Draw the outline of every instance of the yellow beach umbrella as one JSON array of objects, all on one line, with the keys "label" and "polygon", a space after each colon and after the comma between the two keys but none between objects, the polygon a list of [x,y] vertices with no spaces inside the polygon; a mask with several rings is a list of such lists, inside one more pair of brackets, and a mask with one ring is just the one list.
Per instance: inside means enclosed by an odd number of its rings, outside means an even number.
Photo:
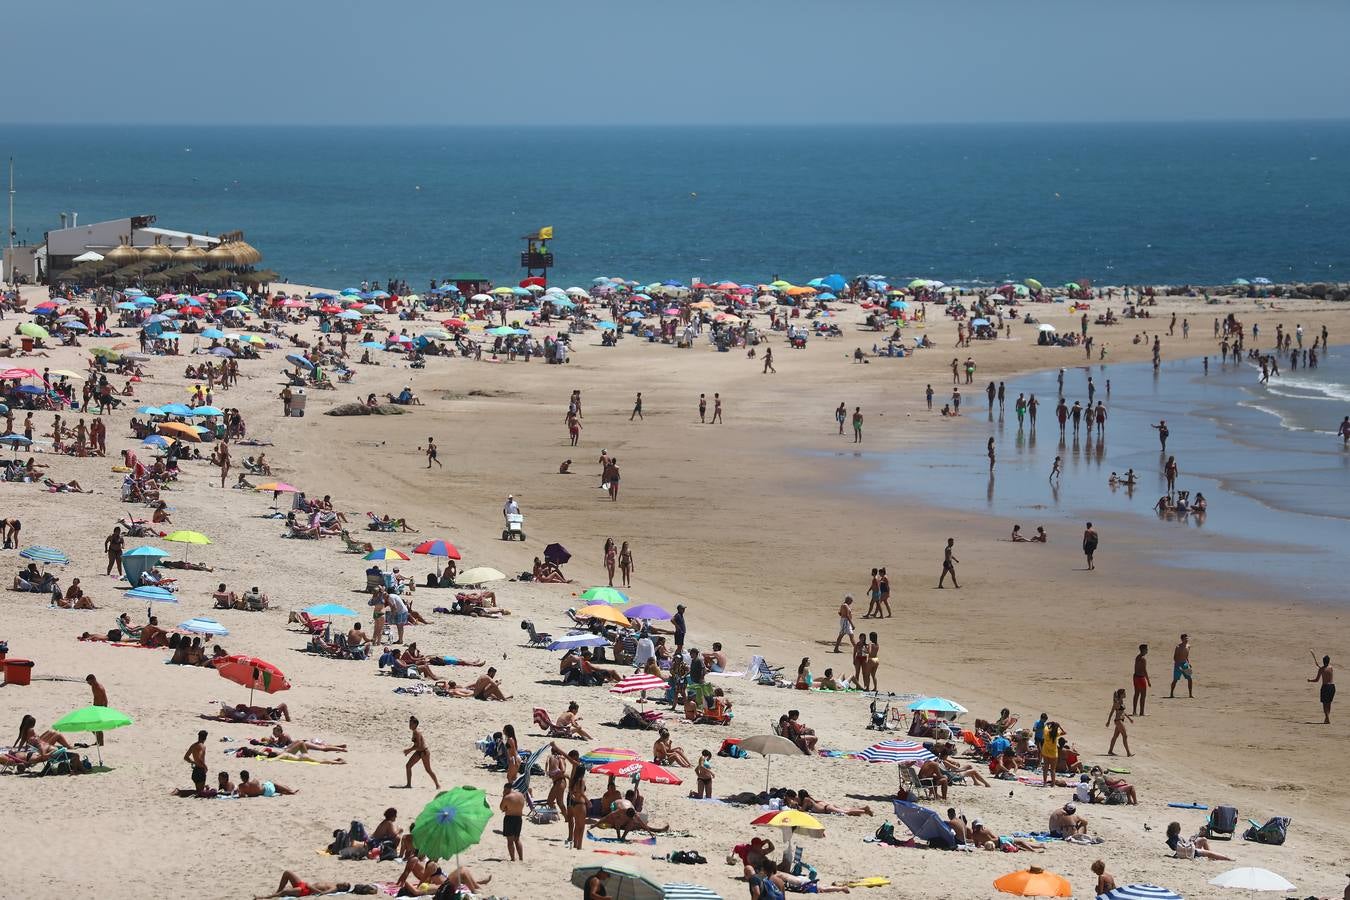
[{"label": "yellow beach umbrella", "polygon": [[198,532],[187,530],[180,530],[169,534],[163,538],[163,540],[177,542],[202,545],[210,544],[213,542],[206,536]]},{"label": "yellow beach umbrella", "polygon": [[588,617],[610,622],[622,626],[627,626],[631,624],[628,618],[616,608],[605,604],[595,604],[578,609],[575,615],[579,618]]},{"label": "yellow beach umbrella", "polygon": [[160,433],[168,432],[178,436],[182,439],[197,442],[201,442],[201,436],[194,426],[189,425],[177,422],[161,422],[157,427]]}]

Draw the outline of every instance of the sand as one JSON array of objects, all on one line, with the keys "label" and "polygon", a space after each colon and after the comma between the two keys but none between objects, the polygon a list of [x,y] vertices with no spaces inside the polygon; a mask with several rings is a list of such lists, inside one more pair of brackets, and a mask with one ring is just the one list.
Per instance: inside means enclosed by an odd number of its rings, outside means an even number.
[{"label": "sand", "polygon": [[[106,771],[83,779],[0,777],[6,819],[6,895],[241,898],[272,891],[282,868],[312,880],[389,881],[400,864],[342,862],[315,852],[353,818],[373,827],[391,805],[405,827],[435,792],[420,769],[411,790],[401,790],[409,713],[421,718],[442,786],[478,785],[496,802],[503,778],[484,769],[473,741],[513,722],[528,749],[541,743],[529,714],[536,705],[557,714],[575,698],[596,740],[569,746],[627,746],[648,754],[652,734],[611,729],[622,703],[604,690],[557,686],[557,654],[523,647],[522,618],[559,633],[575,591],[604,582],[600,547],[607,536],[632,542],[637,567],[632,594],[644,603],[687,604],[691,645],[721,641],[737,668],[757,653],[793,672],[800,658],[848,672],[848,656],[830,654],[841,595],[864,595],[871,566],[889,566],[895,618],[864,625],[880,634],[882,690],[953,698],[984,719],[1008,705],[1028,724],[1043,710],[1062,723],[1087,763],[1127,765],[1141,805],[1080,808],[1103,845],[1051,847],[1044,855],[946,854],[863,843],[890,814],[896,768],[834,758],[775,759],[772,780],[838,803],[872,803],[876,818],[827,817],[827,836],[804,844],[827,883],[880,874],[894,880],[879,896],[989,898],[995,876],[1036,863],[1071,878],[1078,896],[1091,896],[1091,861],[1102,858],[1121,884],[1151,880],[1198,899],[1222,894],[1205,883],[1230,864],[1170,860],[1162,841],[1169,820],[1195,831],[1204,813],[1167,808],[1168,801],[1236,804],[1243,817],[1291,816],[1294,824],[1283,848],[1232,842],[1227,855],[1285,874],[1304,895],[1341,891],[1350,824],[1344,718],[1322,727],[1308,650],[1343,658],[1348,620],[1337,596],[1314,602],[1240,599],[1222,573],[1180,575],[1142,561],[1147,533],[1105,534],[1095,573],[1083,572],[1078,520],[1048,516],[1049,546],[1010,545],[1005,521],[875,498],[849,487],[859,469],[939,428],[962,428],[983,444],[982,416],[949,421],[923,410],[923,385],[945,390],[952,355],[976,357],[980,379],[1081,362],[1082,351],[1037,348],[1033,326],[1014,326],[1013,338],[956,350],[949,322],[928,325],[940,349],[854,366],[848,355],[876,337],[856,331],[857,309],[846,306],[843,336],[793,353],[775,337],[776,376],[739,352],[680,351],[631,339],[607,350],[589,333],[567,367],[432,359],[425,370],[361,366],[354,385],[311,394],[305,418],[280,418],[281,351],[242,365],[244,380],[215,403],[242,409],[252,436],[265,439],[276,476],[335,502],[360,530],[366,511],[405,516],[421,533],[387,537],[403,551],[429,536],[453,540],[470,564],[519,573],[553,540],[572,550],[571,585],[494,584],[511,616],[495,622],[429,614],[448,594],[419,590],[413,601],[433,624],[408,630],[423,650],[484,657],[500,668],[509,703],[401,696],[373,664],[310,657],[285,611],[328,600],[362,608],[365,564],[335,540],[283,540],[267,496],[220,489],[212,468],[190,463],[170,496],[174,526],[205,532],[215,543],[191,549],[214,573],[181,572],[180,604],[155,609],[163,624],[214,615],[232,630],[222,645],[275,662],[292,680],[290,734],[350,744],[346,767],[235,760],[222,753],[263,730],[198,719],[214,700],[244,701],[247,692],[207,671],[163,666],[167,653],[76,642],[80,631],[105,631],[120,610],[145,615],[104,577],[101,541],[122,514],[113,459],[45,458],[57,478],[77,478],[93,496],[49,495],[32,485],[4,484],[6,515],[24,520],[23,541],[61,547],[102,611],[55,611],[33,595],[10,593],[0,608],[0,640],[36,664],[34,685],[0,690],[5,729],[31,711],[41,728],[90,699],[82,678],[92,671],[136,724],[107,736]],[[629,862],[661,881],[698,881],[732,898],[747,891],[723,859],[728,848],[763,831],[748,826],[758,809],[688,801],[685,786],[645,786],[651,818],[693,832],[619,858],[563,848],[564,825],[525,826],[526,864],[508,864],[498,818],[462,860],[501,897],[551,897],[578,863]],[[693,756],[727,738],[762,734],[788,708],[799,708],[826,748],[855,752],[888,735],[867,730],[867,700],[857,695],[804,694],[730,681],[735,720],[728,728],[673,722],[674,741]],[[1277,320],[1350,333],[1350,309],[1307,301],[1259,312],[1246,300],[1218,307],[1164,299],[1152,326],[1164,332],[1170,308],[1192,316],[1191,340],[1163,337],[1164,358],[1213,351],[1208,323],[1229,310],[1271,335]],[[1003,833],[1041,828],[1069,790],[998,782],[992,788],[954,787],[949,805]],[[205,727],[210,771],[247,769],[301,791],[294,797],[242,801],[173,799],[168,792],[190,782],[182,754]],[[1105,757],[1110,691],[1127,685],[1136,644],[1152,645],[1150,714],[1130,727],[1133,760]],[[410,384],[426,403],[401,417],[328,418],[324,409]],[[135,404],[183,401],[183,359],[154,359]],[[1196,699],[1165,700],[1171,647],[1181,631],[1193,635]],[[274,601],[266,614],[211,610],[210,591],[223,580],[235,591],[259,584]],[[765,762],[717,758],[717,794],[763,789]],[[601,447],[620,457],[624,488],[617,504],[596,487]],[[862,448],[837,435],[832,411],[841,401],[868,416]],[[501,505],[509,492],[523,505],[529,541],[500,541]],[[945,537],[957,537],[961,590],[934,590]],[[1126,323],[1111,332],[1110,362],[1148,359]],[[582,445],[569,449],[563,414],[572,388],[584,395]],[[697,396],[719,391],[725,401],[725,425],[698,425]],[[84,353],[63,349],[28,363],[83,369]],[[109,424],[109,451],[133,446],[123,409]],[[695,848],[711,863],[689,868],[648,857]],[[420,448],[434,435],[446,468],[428,471]],[[1061,305],[1035,311],[1062,329],[1074,327]],[[646,421],[628,422],[634,391],[643,391]],[[417,556],[402,567],[422,578],[433,564]],[[557,475],[559,461],[571,457],[575,475]]]}]

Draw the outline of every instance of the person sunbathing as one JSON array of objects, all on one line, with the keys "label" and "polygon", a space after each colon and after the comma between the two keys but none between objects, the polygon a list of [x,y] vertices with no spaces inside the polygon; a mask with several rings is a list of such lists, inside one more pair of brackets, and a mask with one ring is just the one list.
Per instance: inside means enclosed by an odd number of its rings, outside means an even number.
[{"label": "person sunbathing", "polygon": [[568,583],[568,579],[563,574],[557,565],[551,562],[545,562],[535,556],[533,566],[533,577],[536,582],[543,583]]},{"label": "person sunbathing", "polygon": [[1048,830],[1050,834],[1061,839],[1086,834],[1088,827],[1087,821],[1083,817],[1076,815],[1076,807],[1070,802],[1061,807],[1053,810],[1049,817]]},{"label": "person sunbathing", "polygon": [[464,688],[458,687],[456,681],[437,681],[432,685],[437,695],[452,698],[461,698],[475,696],[474,691],[470,688]]},{"label": "person sunbathing", "polygon": [[934,759],[925,761],[916,768],[916,776],[922,781],[930,781],[937,790],[940,797],[944,802],[947,798],[948,789],[951,780],[941,762]]},{"label": "person sunbathing", "polygon": [[85,594],[81,587],[79,578],[74,578],[63,599],[54,599],[53,602],[57,607],[65,609],[93,609],[97,608],[90,597]]},{"label": "person sunbathing", "polygon": [[347,746],[343,744],[329,744],[325,742],[304,739],[296,740],[287,735],[279,723],[273,727],[271,737],[263,740],[263,744],[276,748],[282,749],[289,754],[302,754],[310,751],[319,752],[347,752]]},{"label": "person sunbathing", "polygon": [[370,894],[378,894],[378,889],[375,885],[353,884],[342,882],[331,883],[318,881],[306,882],[288,870],[283,872],[277,891],[271,894],[255,896],[254,900],[276,900],[276,898],[287,898],[349,893]]},{"label": "person sunbathing", "polygon": [[473,682],[469,687],[472,691],[474,699],[505,701],[512,698],[503,694],[500,684],[495,677],[497,673],[496,667],[488,668],[486,673]]},{"label": "person sunbathing", "polygon": [[1036,852],[1044,852],[1044,848],[1034,843],[1018,838],[996,835],[978,819],[972,822],[968,835],[969,843],[986,851],[1005,850],[1010,847],[1023,851]]},{"label": "person sunbathing", "polygon": [[822,676],[817,683],[820,689],[825,690],[837,691],[848,690],[849,686],[847,677],[836,677],[833,672],[833,668],[827,668]]},{"label": "person sunbathing", "polygon": [[653,760],[657,765],[669,766],[692,767],[682,747],[672,746],[669,729],[663,728],[658,732],[658,737],[653,746]]},{"label": "person sunbathing", "polygon": [[236,608],[240,601],[238,595],[231,591],[226,591],[226,583],[220,583],[217,589],[213,594],[215,609],[229,609]]},{"label": "person sunbathing", "polygon": [[584,740],[591,740],[591,735],[580,725],[579,704],[575,701],[571,701],[566,712],[559,715],[554,724],[556,730],[560,735],[574,737]]},{"label": "person sunbathing", "polygon": [[654,826],[626,800],[620,800],[615,802],[615,808],[603,816],[591,822],[597,828],[611,828],[615,830],[620,841],[625,839],[628,834],[634,831],[642,831],[651,834],[664,833],[670,831],[670,826],[658,827]]},{"label": "person sunbathing", "polygon": [[221,702],[219,712],[217,717],[237,722],[260,722],[279,721],[283,719],[288,722],[292,720],[286,703],[280,703],[275,707],[250,706],[242,703],[232,706]]},{"label": "person sunbathing", "polygon": [[263,797],[273,797],[281,795],[293,795],[299,792],[278,783],[267,781],[259,781],[251,779],[249,772],[245,770],[240,772],[237,794],[240,798]]},{"label": "person sunbathing", "polygon": [[20,751],[27,749],[34,751],[41,755],[44,760],[58,748],[69,750],[73,747],[67,738],[52,730],[48,730],[38,735],[35,728],[36,720],[33,715],[24,715],[21,719],[18,736],[13,746]]},{"label": "person sunbathing", "polygon": [[818,738],[813,730],[799,721],[799,711],[794,709],[789,711],[786,715],[780,717],[779,724],[780,735],[790,738],[801,749],[808,754],[814,754]]},{"label": "person sunbathing", "polygon": [[864,805],[860,807],[847,807],[815,799],[804,789],[799,789],[797,793],[797,801],[795,807],[805,812],[821,814],[833,814],[851,816],[871,816],[875,814],[869,805]]},{"label": "person sunbathing", "polygon": [[58,482],[50,478],[44,478],[42,483],[52,492],[89,493],[79,485],[78,481],[73,480],[66,482]]}]

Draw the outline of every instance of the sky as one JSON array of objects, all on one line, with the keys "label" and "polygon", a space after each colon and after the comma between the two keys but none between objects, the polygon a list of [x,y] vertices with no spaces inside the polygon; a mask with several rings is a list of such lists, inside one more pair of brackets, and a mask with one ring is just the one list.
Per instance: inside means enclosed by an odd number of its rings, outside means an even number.
[{"label": "sky", "polygon": [[1340,0],[926,0],[385,0],[236,0],[223,4],[144,0],[131,6],[99,0],[68,0],[57,13],[49,3],[9,3],[0,24],[10,82],[21,90],[2,114],[13,121],[56,123],[561,125],[574,124],[894,124],[952,122],[1179,121],[1350,117],[1350,69],[1345,66],[1344,37],[1350,33],[1350,4]]}]

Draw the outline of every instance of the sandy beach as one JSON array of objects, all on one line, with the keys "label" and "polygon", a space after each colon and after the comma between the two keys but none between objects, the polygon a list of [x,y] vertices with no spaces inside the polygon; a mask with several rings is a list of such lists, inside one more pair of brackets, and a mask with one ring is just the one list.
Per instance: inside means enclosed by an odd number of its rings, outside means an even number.
[{"label": "sandy beach", "polygon": [[[857,476],[882,458],[958,428],[978,447],[988,438],[980,389],[988,379],[1082,363],[1082,349],[1037,347],[1035,325],[1013,324],[1011,337],[954,350],[955,325],[930,307],[931,350],[854,365],[852,350],[875,343],[856,306],[840,303],[842,336],[793,351],[774,333],[774,375],[742,350],[719,354],[703,340],[687,351],[630,338],[609,349],[587,331],[567,366],[433,357],[421,371],[388,354],[333,391],[310,391],[304,418],[281,418],[284,349],[241,364],[240,385],[215,394],[215,405],[239,408],[279,478],[318,498],[329,493],[359,539],[405,551],[429,537],[454,541],[464,561],[517,575],[552,541],[571,550],[570,584],[491,583],[509,616],[494,620],[432,614],[454,591],[418,590],[412,599],[431,624],[408,629],[423,651],[482,658],[499,669],[507,703],[394,694],[406,682],[376,674],[375,661],[337,661],[302,652],[307,638],[286,614],[323,601],[365,609],[365,563],[338,539],[290,540],[269,513],[272,495],[221,489],[215,468],[189,461],[167,498],[174,527],[203,532],[214,542],[189,552],[214,572],[179,571],[178,605],[155,605],[162,625],[210,615],[229,628],[223,647],[273,662],[289,677],[290,735],[347,744],[344,767],[226,757],[265,729],[200,719],[214,704],[246,702],[248,692],[207,669],[164,665],[166,652],[77,641],[80,632],[106,632],[120,611],[143,623],[145,610],[104,574],[103,538],[132,507],[120,502],[116,452],[138,445],[127,429],[129,407],[187,401],[186,357],[152,358],[130,404],[108,418],[108,458],[36,455],[60,481],[77,479],[92,495],[48,494],[35,484],[3,483],[5,517],[23,520],[22,543],[60,547],[100,610],[54,610],[37,594],[7,593],[0,607],[0,641],[35,664],[33,685],[0,689],[5,746],[26,713],[42,728],[90,700],[85,674],[94,673],[135,725],[107,734],[103,771],[83,778],[0,776],[8,817],[6,897],[241,898],[272,892],[283,868],[315,881],[392,881],[402,863],[340,861],[319,851],[354,818],[373,828],[391,805],[405,828],[435,793],[422,770],[402,789],[408,715],[419,717],[442,786],[475,785],[496,805],[504,781],[473,744],[511,722],[525,750],[547,741],[530,719],[535,706],[557,715],[574,699],[596,740],[559,742],[566,748],[631,747],[648,758],[654,733],[614,729],[623,701],[603,688],[562,687],[556,653],[526,647],[522,620],[559,635],[581,589],[606,582],[601,551],[606,537],[629,542],[635,556],[634,601],[688,607],[689,645],[723,644],[735,670],[759,654],[790,675],[805,656],[814,672],[852,673],[848,655],[831,653],[842,595],[864,599],[872,567],[889,568],[894,618],[858,622],[879,635],[881,691],[952,698],[969,709],[965,725],[1009,707],[1028,726],[1044,711],[1061,723],[1086,764],[1127,767],[1140,804],[1080,807],[1099,846],[1048,843],[1044,854],[945,853],[864,842],[892,813],[896,766],[823,756],[773,759],[771,781],[841,805],[871,804],[875,817],[825,816],[826,836],[802,841],[823,885],[880,875],[892,882],[863,896],[991,898],[995,877],[1033,863],[1068,877],[1078,897],[1092,896],[1091,862],[1102,858],[1119,883],[1157,882],[1193,899],[1232,895],[1206,881],[1235,864],[1268,867],[1297,884],[1297,896],[1339,896],[1350,837],[1350,766],[1342,756],[1347,713],[1322,726],[1309,650],[1340,663],[1350,645],[1350,624],[1341,595],[1255,598],[1242,575],[1165,568],[1147,561],[1166,533],[1104,524],[1095,571],[1085,572],[1076,516],[1046,511],[1047,546],[1011,544],[1005,519],[867,493]],[[747,896],[738,868],[723,863],[730,846],[773,833],[749,826],[759,807],[691,801],[692,769],[681,786],[643,785],[649,819],[690,833],[648,845],[564,847],[565,825],[524,826],[525,864],[507,862],[500,813],[460,862],[491,882],[481,895],[531,899],[566,891],[572,866],[609,860],[633,865],[660,882],[695,881],[728,898]],[[727,739],[765,734],[787,709],[799,709],[825,749],[853,752],[900,733],[870,731],[867,696],[791,691],[726,679],[735,717],[729,726],[694,725],[666,712],[674,743],[694,757]],[[1329,329],[1333,347],[1350,333],[1350,308],[1320,301],[1280,301],[1277,309],[1160,297],[1151,321],[1124,322],[1109,331],[1110,364],[1149,361],[1148,343],[1130,344],[1134,331],[1161,332],[1164,359],[1216,353],[1209,322],[1230,312],[1272,337],[1277,323]],[[1244,819],[1292,818],[1287,844],[1275,848],[1237,840],[1218,848],[1239,862],[1173,860],[1162,840],[1170,820],[1192,835],[1205,814],[1167,803],[1234,804]],[[998,834],[1041,830],[1072,788],[1043,787],[1037,782],[953,787],[949,799],[925,804],[984,821]],[[175,799],[169,791],[191,785],[183,753],[204,728],[210,777],[243,769],[298,790],[297,796],[243,800]],[[1137,644],[1151,645],[1149,713],[1130,724],[1131,759],[1105,756],[1112,690],[1128,686]],[[970,402],[981,413],[949,420],[925,409],[924,385],[946,394],[953,355],[979,362]],[[400,416],[328,417],[326,409],[409,387],[424,401]],[[715,796],[764,788],[765,760],[714,758]],[[1172,648],[1183,631],[1194,640],[1195,699],[1166,699]],[[237,592],[258,585],[272,600],[266,613],[210,609],[218,582]],[[92,340],[11,364],[85,370]],[[528,540],[503,543],[501,507],[509,493],[522,505]],[[624,477],[617,503],[598,488],[601,449],[619,457]],[[961,589],[935,590],[946,537],[955,537]],[[840,403],[866,415],[864,443],[838,435],[833,413]],[[407,518],[417,535],[365,532],[366,512]],[[571,390],[584,395],[581,441],[571,448],[564,419]],[[699,424],[698,395],[723,397],[725,425]],[[1032,307],[1041,321],[1072,331],[1077,321],[1062,304]],[[702,852],[709,864],[693,867],[650,858],[683,849]],[[1192,319],[1189,339],[1165,336],[1171,311]],[[421,581],[435,563],[417,555],[400,567]],[[434,437],[444,468],[426,468],[426,437]],[[51,413],[36,414],[37,432],[50,431]],[[629,421],[637,390],[646,418]],[[482,670],[438,669],[451,679]]]}]

